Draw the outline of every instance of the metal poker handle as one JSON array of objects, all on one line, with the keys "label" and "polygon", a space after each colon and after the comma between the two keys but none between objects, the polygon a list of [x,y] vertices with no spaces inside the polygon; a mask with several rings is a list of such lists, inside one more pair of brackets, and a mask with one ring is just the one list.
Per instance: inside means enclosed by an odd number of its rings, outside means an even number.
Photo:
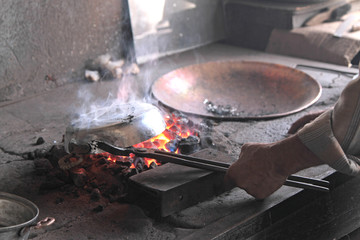
[{"label": "metal poker handle", "polygon": [[[193,160],[183,159],[183,154],[176,158],[172,153],[170,156],[166,152],[161,158],[167,158],[163,161],[165,161],[197,168],[205,169],[209,170],[222,172],[226,172],[230,165],[230,164],[226,163],[216,162],[209,160],[191,157]],[[328,181],[311,178],[303,177],[295,175],[290,175],[283,185],[293,187],[314,190],[325,192],[329,192],[329,187],[330,185]],[[153,155],[151,156],[159,160],[158,154],[159,154],[157,150]],[[190,156],[185,156],[188,157]]]}]

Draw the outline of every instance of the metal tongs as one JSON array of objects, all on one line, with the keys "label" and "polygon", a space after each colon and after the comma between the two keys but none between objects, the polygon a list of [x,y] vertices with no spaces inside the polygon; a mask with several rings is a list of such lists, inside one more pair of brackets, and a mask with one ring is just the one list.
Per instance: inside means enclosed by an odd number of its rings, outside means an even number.
[{"label": "metal tongs", "polygon": [[[197,168],[220,172],[226,172],[230,165],[231,164],[227,163],[219,162],[187,155],[178,154],[155,149],[141,148],[128,147],[124,148],[117,147],[102,141],[91,141],[90,143],[83,145],[79,145],[75,143],[69,143],[69,149],[71,153],[82,154],[99,153],[99,150],[115,155],[126,156],[133,154],[138,157],[143,157],[155,159],[162,162],[169,162],[181,165]],[[330,184],[328,181],[294,175],[290,175],[285,182],[284,185],[299,188],[315,190],[319,191],[328,192],[329,190]]]}]

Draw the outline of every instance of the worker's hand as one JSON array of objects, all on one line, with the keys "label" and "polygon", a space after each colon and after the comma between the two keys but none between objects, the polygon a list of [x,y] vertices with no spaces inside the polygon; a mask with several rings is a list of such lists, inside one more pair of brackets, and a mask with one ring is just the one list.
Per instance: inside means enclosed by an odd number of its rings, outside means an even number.
[{"label": "worker's hand", "polygon": [[256,198],[263,199],[270,195],[282,186],[288,176],[305,168],[322,164],[322,162],[311,152],[305,147],[297,136],[293,135],[288,138],[275,143],[266,144],[254,143],[245,144],[242,148],[238,160],[230,166],[225,176],[225,186],[230,189],[236,186],[241,188]]},{"label": "worker's hand", "polygon": [[225,176],[225,184],[229,189],[236,186],[241,188],[256,198],[261,199],[265,198],[282,186],[289,174],[281,165],[279,156],[276,156],[272,148],[272,144],[249,143],[242,146],[241,152],[238,160],[230,166]]},{"label": "worker's hand", "polygon": [[318,111],[320,112],[316,112],[310,113],[308,114],[303,116],[297,120],[293,123],[288,131],[289,134],[294,134],[303,127],[303,126],[312,121],[324,112],[325,111]]}]

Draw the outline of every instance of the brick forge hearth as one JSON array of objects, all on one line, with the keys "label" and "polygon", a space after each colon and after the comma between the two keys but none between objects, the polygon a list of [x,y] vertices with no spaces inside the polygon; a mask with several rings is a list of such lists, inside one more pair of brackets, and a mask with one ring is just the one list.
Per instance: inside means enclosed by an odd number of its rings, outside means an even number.
[{"label": "brick forge hearth", "polygon": [[[131,203],[111,203],[101,200],[100,202],[92,201],[88,195],[83,195],[73,192],[51,191],[45,194],[38,193],[43,179],[35,174],[34,162],[22,154],[53,146],[55,141],[60,144],[71,113],[69,106],[77,103],[76,91],[83,87],[90,92],[109,92],[117,84],[110,81],[99,84],[75,84],[67,85],[41,95],[21,101],[1,105],[1,133],[0,144],[1,149],[0,190],[20,195],[36,203],[40,210],[40,218],[51,216],[57,220],[50,228],[32,232],[30,239],[199,239],[224,238],[243,239],[253,236],[279,236],[285,238],[290,235],[297,239],[310,239],[315,236],[319,239],[325,239],[329,236],[341,237],[358,227],[350,223],[354,216],[350,213],[338,217],[345,207],[332,209],[341,205],[345,200],[339,196],[355,185],[357,180],[353,179],[343,183],[327,194],[287,187],[283,187],[265,201],[257,201],[243,191],[236,189],[198,203],[183,210],[172,213],[166,217],[157,219],[147,216],[143,208]],[[255,141],[266,142],[274,141],[284,138],[291,123],[306,112],[325,109],[333,105],[342,89],[350,79],[344,75],[310,70],[306,71],[323,85],[323,93],[319,101],[310,108],[296,114],[272,120],[237,122],[233,121],[223,122],[213,122],[213,142],[223,147],[216,150],[234,159],[239,155],[242,144]],[[215,44],[161,60],[157,66],[158,71],[150,76],[155,79],[167,72],[182,66],[195,64],[194,53],[201,55],[205,61],[232,59],[242,59],[275,62],[293,67],[297,64],[318,65],[324,67],[344,69],[340,67],[298,59],[276,56],[219,44]],[[302,171],[300,175],[319,178],[329,178],[335,185],[346,179],[333,173],[326,165]],[[301,209],[317,209],[316,206],[323,206],[320,211],[327,214],[331,221],[324,221],[315,211],[311,221],[297,221],[302,214]],[[355,201],[358,197],[355,193],[351,199],[346,200],[354,209],[358,209]],[[303,236],[294,226],[301,223]],[[45,140],[43,144],[35,145],[40,136]],[[142,77],[141,73],[133,78],[140,81]],[[287,225],[290,230],[286,231],[281,227]],[[338,228],[330,228],[332,224],[337,224]],[[313,204],[307,207],[307,203]]]}]

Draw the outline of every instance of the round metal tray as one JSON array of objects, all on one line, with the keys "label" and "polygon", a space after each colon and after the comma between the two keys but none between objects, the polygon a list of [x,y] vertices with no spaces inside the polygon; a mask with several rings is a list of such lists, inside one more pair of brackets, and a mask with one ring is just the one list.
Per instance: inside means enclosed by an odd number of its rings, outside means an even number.
[{"label": "round metal tray", "polygon": [[169,108],[178,110],[182,112],[211,118],[235,120],[238,119],[260,119],[273,118],[288,115],[300,111],[316,102],[319,98],[321,94],[321,85],[314,79],[300,70],[281,65],[261,62],[241,61],[221,61],[197,64],[178,69],[168,73],[155,81],[152,87],[152,92],[155,98]]}]

